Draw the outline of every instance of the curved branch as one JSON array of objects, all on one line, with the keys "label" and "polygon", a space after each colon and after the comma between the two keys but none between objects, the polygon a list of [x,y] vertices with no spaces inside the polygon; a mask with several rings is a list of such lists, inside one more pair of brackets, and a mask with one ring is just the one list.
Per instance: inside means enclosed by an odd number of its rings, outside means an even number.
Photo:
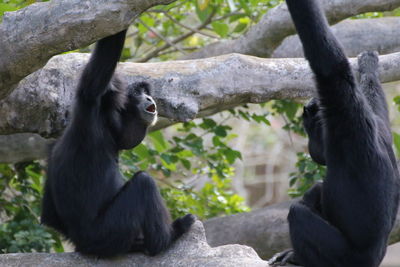
[{"label": "curved branch", "polygon": [[[160,116],[170,121],[161,120],[157,128],[163,127],[171,122],[186,121],[216,113],[246,103],[260,103],[275,99],[284,99],[305,98],[310,97],[314,89],[314,83],[307,62],[303,59],[265,59],[237,54],[216,57],[199,60],[147,63],[121,63],[118,68],[118,72],[130,83],[146,80],[152,85],[152,93],[158,105]],[[69,119],[69,110],[74,94],[74,89],[81,70],[88,58],[88,54],[72,53],[53,57],[44,68],[32,74],[20,82],[18,88],[8,97],[0,102],[0,134],[8,134],[24,132],[37,133],[45,137],[55,137],[62,131]],[[400,52],[380,57],[381,82],[387,82],[400,80]],[[357,69],[356,61],[352,60],[353,68]]]},{"label": "curved branch", "polygon": [[[400,51],[400,17],[382,17],[384,18],[352,20],[345,20],[332,27],[332,31],[344,47],[347,56],[353,57],[356,56],[363,51],[371,50],[375,50],[382,54],[386,54]],[[286,38],[280,46],[273,52],[272,57],[281,58],[290,58],[303,57],[303,49],[301,44],[297,35]]]},{"label": "curved branch", "polygon": [[45,64],[48,59],[57,54],[79,48],[90,44],[106,36],[116,33],[129,26],[133,19],[147,9],[155,5],[171,3],[175,0],[116,0],[112,1],[104,0],[93,1],[89,0],[55,0],[47,2],[37,3],[15,12],[6,13],[0,26],[0,99],[4,98],[13,90],[13,86],[23,78]]},{"label": "curved branch", "polygon": [[32,160],[46,158],[48,154],[50,145],[53,143],[54,139],[46,139],[37,134],[25,133],[19,133],[21,134],[5,135],[0,135],[0,163],[11,163],[31,161]]},{"label": "curved branch", "polygon": [[[276,253],[291,247],[289,233],[289,229],[287,219],[287,215],[292,201],[273,205],[253,211],[248,213],[244,213],[207,220],[204,224],[208,243],[212,246],[220,246],[228,244],[238,244],[250,246],[254,249],[262,259],[268,259]],[[399,209],[394,227],[390,236],[389,244],[392,244],[400,241],[400,211]]]},{"label": "curved branch", "polygon": [[[264,59],[236,54],[199,60],[179,61],[152,63],[121,63],[117,71],[130,83],[146,80],[152,85],[152,93],[158,105],[161,118],[154,129],[158,129],[180,121],[185,121],[209,115],[246,103],[260,103],[275,99],[290,99],[309,98],[314,92],[314,83],[307,62],[303,59]],[[30,75],[21,81],[17,89],[8,97],[0,102],[0,134],[7,135],[17,133],[37,133],[46,138],[59,136],[69,119],[69,110],[74,94],[74,89],[81,70],[88,58],[88,54],[68,54],[55,57],[42,69]],[[382,82],[387,82],[400,80],[400,52],[380,57],[380,70]],[[30,151],[29,143],[20,140],[19,145]],[[3,146],[2,151],[11,151],[13,146]],[[9,161],[9,156],[4,158],[0,157],[0,161]],[[355,60],[351,60],[354,68],[358,68]],[[38,157],[42,157],[43,153],[36,152]],[[28,153],[22,153],[22,158]]]},{"label": "curved branch", "polygon": [[[202,58],[231,53],[238,53],[263,57],[270,57],[273,52],[287,36],[294,34],[295,30],[288,12],[286,4],[282,3],[265,14],[258,23],[251,28],[246,34],[237,39],[233,40],[218,42],[209,45],[183,58]],[[331,25],[349,17],[367,12],[378,11],[390,11],[400,6],[400,0],[323,0],[326,15]]]}]

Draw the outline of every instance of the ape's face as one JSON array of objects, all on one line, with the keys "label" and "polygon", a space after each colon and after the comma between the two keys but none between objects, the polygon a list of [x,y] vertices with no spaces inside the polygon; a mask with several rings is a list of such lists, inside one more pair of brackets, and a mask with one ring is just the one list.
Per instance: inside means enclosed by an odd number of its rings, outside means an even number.
[{"label": "ape's face", "polygon": [[141,143],[146,134],[148,127],[155,124],[157,120],[157,109],[156,104],[150,94],[149,85],[146,83],[139,83],[131,85],[127,88],[127,92],[123,107],[120,113],[119,125],[116,137],[116,141],[118,145],[118,149],[130,149]]},{"label": "ape's face", "polygon": [[138,83],[140,84],[135,84],[128,87],[128,98],[125,109],[129,113],[134,117],[139,117],[142,122],[147,126],[145,127],[151,126],[155,124],[157,120],[157,107],[155,102],[150,95],[149,85],[146,83]]},{"label": "ape's face", "polygon": [[323,131],[323,126],[321,118],[320,109],[317,98],[313,98],[304,108],[303,118],[303,122],[304,126],[309,138],[308,149],[309,147],[309,152],[313,160],[317,163],[322,165],[326,165],[326,161],[324,152]]}]

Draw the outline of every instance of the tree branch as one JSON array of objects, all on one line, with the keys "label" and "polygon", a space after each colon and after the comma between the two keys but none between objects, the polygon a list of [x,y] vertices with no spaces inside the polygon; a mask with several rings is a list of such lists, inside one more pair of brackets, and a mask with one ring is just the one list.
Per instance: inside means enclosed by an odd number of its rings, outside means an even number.
[{"label": "tree branch", "polygon": [[[249,29],[247,33],[237,39],[213,43],[185,57],[184,59],[203,58],[231,53],[238,53],[263,57],[270,57],[273,51],[280,45],[284,38],[295,33],[295,30],[288,12],[286,4],[282,3],[268,11],[255,26]],[[322,0],[324,3],[324,8],[328,19],[331,25],[349,17],[367,12],[378,11],[390,11],[400,6],[400,0]]]},{"label": "tree branch", "polygon": [[203,29],[209,24],[211,23],[212,19],[215,14],[215,10],[213,10],[213,11],[205,21],[194,29],[186,33],[185,33],[171,41],[167,41],[166,39],[162,38],[160,38],[167,42],[166,43],[160,47],[157,48],[152,51],[143,57],[135,61],[138,62],[146,62],[152,58],[157,56],[163,51],[186,39],[199,31]]},{"label": "tree branch", "polygon": [[[346,20],[332,27],[332,30],[335,35],[340,41],[344,48],[347,56],[353,57],[356,56],[363,51],[372,50],[376,50],[381,54],[386,54],[400,51],[400,17],[382,17],[384,18],[352,20]],[[290,58],[303,57],[303,48],[297,35],[286,38],[280,46],[273,52],[272,57],[281,58],[286,57]]]},{"label": "tree branch", "polygon": [[[250,246],[254,249],[262,259],[268,259],[276,253],[291,247],[289,235],[289,230],[287,220],[287,215],[292,201],[273,205],[247,213],[243,213],[229,216],[210,219],[204,223],[208,243],[212,246],[219,246],[229,244],[238,244]],[[399,210],[393,231],[391,232],[389,243],[392,244],[400,241],[400,210]]]},{"label": "tree branch", "polygon": [[[275,99],[290,99],[309,98],[314,92],[314,83],[307,62],[303,59],[264,59],[236,54],[198,60],[179,61],[152,63],[121,63],[117,71],[130,83],[146,80],[152,85],[152,93],[158,105],[161,118],[154,129],[158,129],[180,121],[186,121],[199,117],[207,116],[246,103],[260,103]],[[46,138],[59,136],[69,120],[69,110],[74,94],[77,79],[89,55],[85,54],[72,53],[53,57],[44,68],[30,75],[21,81],[17,89],[8,97],[0,102],[0,134],[7,135],[17,133],[37,133]],[[400,52],[380,57],[380,77],[382,82],[388,82],[400,80]],[[3,150],[11,151],[13,146],[3,146]],[[351,60],[353,67],[357,68],[356,60]],[[0,161],[9,160],[7,156]],[[19,143],[22,147],[24,142]]]},{"label": "tree branch", "polygon": [[23,78],[44,65],[48,59],[57,54],[76,49],[91,44],[97,40],[127,28],[134,18],[147,9],[155,5],[171,3],[175,0],[118,0],[114,1],[100,0],[96,1],[86,0],[58,0],[54,1],[37,3],[15,12],[6,13],[0,26],[0,99],[4,98],[13,90],[13,86]]}]

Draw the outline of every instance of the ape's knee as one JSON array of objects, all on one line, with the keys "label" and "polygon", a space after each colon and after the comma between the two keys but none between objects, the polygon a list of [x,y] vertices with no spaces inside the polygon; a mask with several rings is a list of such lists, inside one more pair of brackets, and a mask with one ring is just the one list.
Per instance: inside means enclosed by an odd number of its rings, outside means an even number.
[{"label": "ape's knee", "polygon": [[157,187],[155,182],[153,178],[146,172],[142,171],[135,173],[131,181],[138,186],[142,187],[155,188]]},{"label": "ape's knee", "polygon": [[319,210],[320,209],[320,205],[322,192],[322,187],[323,187],[322,183],[318,183],[316,184],[304,194],[303,199],[304,203],[311,208]]},{"label": "ape's knee", "polygon": [[311,211],[312,212],[309,207],[305,204],[303,200],[300,200],[300,201],[293,203],[290,207],[287,219],[288,219],[289,224],[294,222],[295,224],[299,224],[304,221],[302,220],[307,220],[310,215]]}]

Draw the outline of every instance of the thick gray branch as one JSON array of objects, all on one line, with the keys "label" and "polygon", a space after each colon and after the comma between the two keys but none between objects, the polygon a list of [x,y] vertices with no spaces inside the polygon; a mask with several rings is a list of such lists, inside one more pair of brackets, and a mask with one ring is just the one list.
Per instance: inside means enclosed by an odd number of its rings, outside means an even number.
[{"label": "thick gray branch", "polygon": [[[250,246],[255,249],[259,256],[264,259],[268,259],[276,253],[291,247],[287,219],[289,207],[292,202],[286,202],[253,211],[249,213],[245,213],[229,216],[210,219],[204,223],[208,243],[212,246],[219,246],[229,244],[240,244]],[[400,241],[400,210],[397,215],[395,226],[391,234],[389,243],[392,244]]]},{"label": "thick gray branch", "polygon": [[49,2],[36,3],[16,12],[6,13],[0,26],[0,100],[12,91],[14,85],[24,77],[43,66],[49,58],[57,54],[79,48],[90,44],[103,37],[110,35],[128,27],[134,18],[150,7],[159,4],[167,4],[175,0],[96,0],[53,0]]},{"label": "thick gray branch", "polygon": [[[283,3],[272,9],[262,17],[259,23],[250,28],[246,34],[235,40],[223,41],[211,44],[189,55],[187,58],[202,58],[231,53],[238,53],[263,57],[270,57],[273,51],[280,45],[284,38],[296,32],[293,25],[285,3]],[[336,23],[346,18],[362,13],[374,11],[385,11],[392,10],[400,6],[400,0],[323,0],[325,12],[328,19],[331,24]]]},{"label": "thick gray branch", "polygon": [[20,134],[6,135],[0,135],[0,163],[11,163],[31,161],[32,160],[46,158],[48,154],[50,145],[53,143],[54,139],[46,139],[37,134],[25,133],[18,133]]},{"label": "thick gray branch", "polygon": [[[290,99],[307,98],[311,96],[314,90],[314,83],[307,62],[303,59],[264,59],[236,54],[232,54],[208,59],[154,63],[124,63],[120,64],[118,71],[129,83],[145,80],[152,84],[152,93],[158,105],[162,118],[155,128],[161,128],[178,121],[185,121],[209,115],[246,103],[260,103],[275,99]],[[59,135],[68,122],[70,115],[69,109],[74,95],[74,89],[80,72],[89,56],[85,54],[69,54],[53,57],[45,67],[22,80],[16,90],[8,97],[0,102],[0,134],[31,133],[37,133],[44,137],[55,137]],[[24,149],[31,152],[32,142],[20,141],[22,136],[16,137],[12,143],[9,136],[0,138],[7,138],[1,143],[10,145],[0,146],[0,161],[9,161],[18,157],[24,158],[31,153],[23,153]],[[400,80],[400,52],[380,57],[380,77],[383,83]],[[36,155],[41,158],[44,154],[43,150],[36,149]],[[35,139],[37,144],[48,144],[43,139]],[[13,142],[20,145],[20,150],[14,150]],[[356,63],[352,60],[353,67],[357,68]],[[6,157],[9,152],[14,157]]]},{"label": "thick gray branch", "polygon": [[[332,27],[332,30],[335,35],[340,41],[346,52],[347,56],[352,57],[356,56],[363,51],[370,50],[375,50],[382,54],[386,54],[400,51],[400,17],[382,17],[384,18],[352,20],[345,20]],[[280,46],[273,52],[272,57],[281,58],[287,57],[288,58],[303,57],[303,48],[297,35],[286,38]]]}]

